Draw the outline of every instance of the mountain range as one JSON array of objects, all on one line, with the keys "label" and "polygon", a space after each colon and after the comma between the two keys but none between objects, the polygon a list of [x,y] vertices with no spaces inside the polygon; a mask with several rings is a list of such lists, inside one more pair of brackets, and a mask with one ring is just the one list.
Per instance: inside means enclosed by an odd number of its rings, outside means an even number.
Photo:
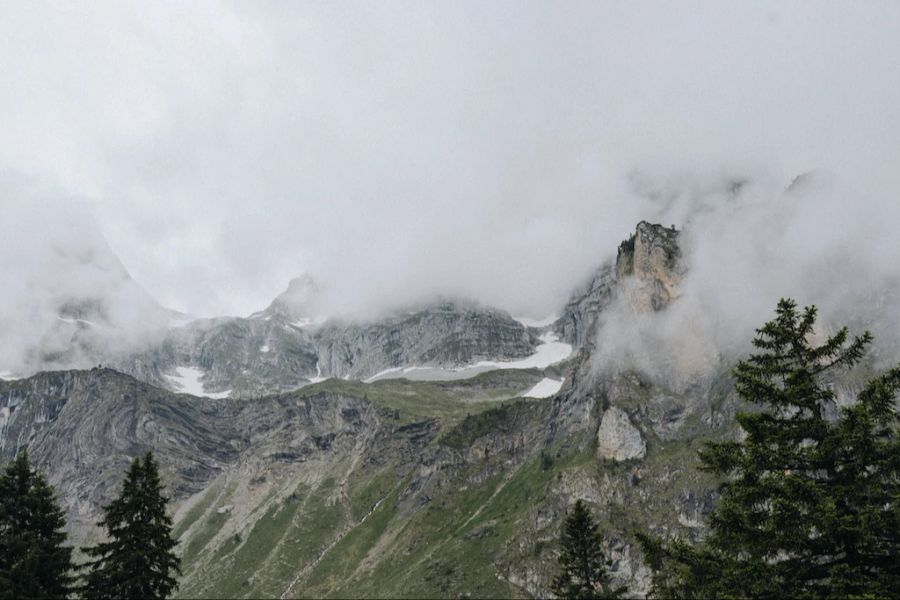
[{"label": "mountain range", "polygon": [[552,582],[561,520],[577,498],[589,502],[603,527],[614,580],[641,595],[649,589],[649,572],[632,538],[635,529],[696,539],[715,496],[715,480],[696,470],[696,450],[703,441],[737,435],[733,417],[737,405],[726,368],[677,386],[649,379],[634,371],[605,369],[595,358],[599,323],[614,301],[637,313],[663,312],[675,301],[686,269],[676,229],[642,222],[618,248],[616,260],[601,264],[555,319],[535,323],[473,302],[446,299],[361,322],[326,317],[312,278],[298,278],[266,308],[245,318],[190,319],[152,304],[165,325],[122,352],[104,314],[104,298],[80,298],[60,309],[60,322],[72,325],[70,347],[60,353],[34,347],[33,376],[0,381],[0,460],[5,461],[27,446],[36,465],[46,470],[68,516],[70,540],[77,545],[96,541],[98,509],[115,494],[121,473],[132,458],[150,449],[157,454],[171,497],[184,572],[179,593],[192,597],[545,596]]}]

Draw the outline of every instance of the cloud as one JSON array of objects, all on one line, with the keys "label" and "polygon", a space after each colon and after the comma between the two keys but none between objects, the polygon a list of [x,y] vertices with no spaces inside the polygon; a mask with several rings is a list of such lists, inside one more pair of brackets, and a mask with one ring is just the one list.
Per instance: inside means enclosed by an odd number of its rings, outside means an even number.
[{"label": "cloud", "polygon": [[138,347],[162,332],[171,315],[160,307],[145,290],[133,281],[103,239],[88,203],[38,181],[12,173],[0,173],[0,188],[4,193],[3,217],[0,221],[0,271],[2,278],[0,295],[0,372],[25,373],[43,367],[93,366],[99,356],[124,352]]},{"label": "cloud", "polygon": [[818,335],[828,335],[847,324],[856,335],[868,327],[876,337],[876,365],[882,368],[895,365],[900,347],[900,314],[895,310],[900,296],[900,244],[896,243],[896,224],[900,222],[900,208],[889,191],[880,196],[856,189],[825,173],[810,173],[798,179],[787,189],[775,180],[749,181],[737,188],[732,181],[719,181],[717,186],[699,185],[697,181],[681,177],[659,183],[651,192],[661,207],[661,219],[684,226],[680,241],[686,273],[678,288],[678,298],[661,313],[637,313],[628,302],[628,281],[602,320],[594,362],[599,371],[636,369],[653,379],[681,389],[720,373],[723,365],[731,365],[748,352],[756,328],[772,318],[777,301],[784,296],[794,298],[800,306],[815,304],[820,308]]},{"label": "cloud", "polygon": [[[281,3],[199,1],[188,3],[99,2],[69,10],[52,3],[17,3],[7,7],[0,28],[0,131],[0,166],[64,189],[53,202],[61,212],[82,197],[109,244],[135,278],[163,304],[199,315],[247,314],[265,305],[297,274],[312,272],[333,294],[335,311],[356,314],[421,300],[437,293],[465,296],[536,316],[558,309],[571,288],[607,257],[640,218],[670,220],[731,237],[733,247],[759,240],[752,227],[770,228],[762,209],[714,209],[735,220],[718,229],[693,212],[720,180],[741,177],[780,189],[801,171],[824,168],[872,202],[865,218],[852,212],[853,195],[800,211],[828,230],[828,243],[847,244],[832,219],[839,217],[870,246],[866,225],[878,211],[894,206],[900,160],[900,45],[894,29],[900,7],[890,2],[853,6],[838,2],[750,3],[698,2],[677,6],[658,3],[573,2],[564,4],[507,2]],[[804,256],[840,254],[836,245],[821,249],[817,230],[790,219],[781,249]],[[676,195],[662,205],[635,182]],[[26,202],[4,183],[0,206]],[[778,254],[766,276],[779,284]],[[694,272],[714,272],[699,262]]]}]

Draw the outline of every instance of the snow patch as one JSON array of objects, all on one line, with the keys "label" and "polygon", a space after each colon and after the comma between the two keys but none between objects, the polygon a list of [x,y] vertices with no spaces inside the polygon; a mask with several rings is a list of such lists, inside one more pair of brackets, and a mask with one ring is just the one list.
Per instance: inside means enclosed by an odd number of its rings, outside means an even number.
[{"label": "snow patch", "polygon": [[312,318],[304,317],[290,323],[293,327],[301,329],[310,327],[321,324],[326,319],[319,317]]},{"label": "snow patch", "polygon": [[193,367],[176,367],[175,371],[178,375],[165,375],[176,389],[183,393],[216,399],[226,398],[230,395],[231,390],[215,393],[208,393],[204,391],[204,386],[200,380],[203,375],[203,370]]},{"label": "snow patch", "polygon": [[423,380],[438,380],[459,379],[476,375],[482,372],[494,369],[542,369],[562,361],[569,357],[573,350],[571,345],[559,341],[558,336],[552,332],[548,332],[538,338],[543,342],[535,348],[535,353],[528,357],[514,361],[482,361],[461,367],[446,369],[424,366],[417,366],[397,367],[386,369],[364,380],[364,383],[371,383],[377,380],[418,371],[426,372],[424,376],[419,376]]},{"label": "snow patch", "polygon": [[522,396],[524,397],[533,398],[548,398],[553,396],[559,392],[563,384],[563,380],[557,380],[550,378],[544,378]]},{"label": "snow patch", "polygon": [[534,354],[526,358],[515,361],[481,361],[465,368],[490,367],[502,369],[516,369],[545,368],[564,360],[572,354],[572,346],[559,341],[558,336],[552,332],[548,332],[538,338],[544,343],[537,346]]},{"label": "snow patch", "polygon": [[321,370],[319,362],[317,360],[316,369],[316,376],[309,380],[312,384],[321,382],[326,380],[327,378],[321,376]]},{"label": "snow patch", "polygon": [[57,315],[57,319],[67,323],[76,325],[81,324],[85,324],[89,326],[97,326],[94,322],[88,320],[82,319],[62,317]]},{"label": "snow patch", "polygon": [[536,319],[525,317],[513,316],[512,318],[527,327],[542,328],[554,323],[560,317],[557,315],[550,315],[541,319]]},{"label": "snow patch", "polygon": [[397,367],[393,368],[386,369],[362,381],[365,383],[370,383],[375,381],[387,375],[395,373],[407,372],[409,370],[416,368],[416,367]]}]

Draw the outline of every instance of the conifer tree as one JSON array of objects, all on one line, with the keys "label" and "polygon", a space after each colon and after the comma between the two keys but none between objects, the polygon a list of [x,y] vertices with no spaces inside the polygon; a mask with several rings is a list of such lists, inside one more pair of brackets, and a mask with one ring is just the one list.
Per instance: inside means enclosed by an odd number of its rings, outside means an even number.
[{"label": "conifer tree", "polygon": [[639,537],[652,566],[656,569],[654,593],[667,597],[753,597],[892,596],[900,587],[900,442],[895,398],[900,387],[900,367],[870,382],[852,405],[839,410],[832,387],[836,374],[860,362],[873,338],[868,332],[850,341],[845,327],[816,347],[811,342],[816,315],[815,306],[799,312],[792,300],[781,300],[774,319],[762,326],[752,344],[760,351],[738,364],[734,371],[736,394],[761,410],[736,415],[746,435],[745,441],[709,443],[700,453],[702,469],[725,477],[719,502],[710,515],[710,535],[697,547],[678,541],[668,543],[643,535]]},{"label": "conifer tree", "polygon": [[6,467],[0,478],[0,598],[65,598],[70,592],[72,580],[71,548],[63,545],[66,539],[64,515],[56,502],[52,488],[41,473],[32,469],[27,452],[23,450]]},{"label": "conifer tree", "polygon": [[612,590],[606,567],[606,561],[602,548],[602,540],[596,523],[584,502],[579,499],[565,521],[561,538],[562,551],[559,558],[560,572],[553,581],[552,590],[559,598],[588,599],[617,597],[623,590]]},{"label": "conifer tree", "polygon": [[120,496],[103,509],[104,517],[100,524],[107,529],[108,540],[84,551],[93,560],[87,564],[88,570],[81,594],[88,599],[123,598],[167,598],[177,586],[176,575],[180,574],[179,561],[174,552],[177,543],[172,537],[172,519],[166,514],[167,499],[164,495],[157,464],[149,451],[143,458],[135,458],[127,472]]}]

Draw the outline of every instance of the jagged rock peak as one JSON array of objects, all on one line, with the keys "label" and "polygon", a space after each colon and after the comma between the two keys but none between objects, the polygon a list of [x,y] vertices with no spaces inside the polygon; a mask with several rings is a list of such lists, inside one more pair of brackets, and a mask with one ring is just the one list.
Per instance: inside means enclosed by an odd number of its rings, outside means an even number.
[{"label": "jagged rock peak", "polygon": [[634,234],[620,244],[616,262],[616,276],[619,282],[632,277],[636,282],[634,289],[635,307],[639,310],[660,310],[669,304],[677,295],[677,287],[684,273],[678,240],[680,233],[674,226],[670,227],[641,221],[637,226]]}]

